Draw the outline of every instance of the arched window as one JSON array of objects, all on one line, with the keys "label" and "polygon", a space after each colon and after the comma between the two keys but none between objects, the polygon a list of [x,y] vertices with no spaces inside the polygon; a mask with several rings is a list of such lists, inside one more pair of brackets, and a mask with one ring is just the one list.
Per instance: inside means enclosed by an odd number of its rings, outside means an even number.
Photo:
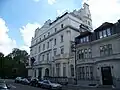
[{"label": "arched window", "polygon": [[49,76],[49,69],[47,67],[45,70],[45,76]]},{"label": "arched window", "polygon": [[71,76],[74,76],[74,66],[72,65],[70,65],[71,71]]}]

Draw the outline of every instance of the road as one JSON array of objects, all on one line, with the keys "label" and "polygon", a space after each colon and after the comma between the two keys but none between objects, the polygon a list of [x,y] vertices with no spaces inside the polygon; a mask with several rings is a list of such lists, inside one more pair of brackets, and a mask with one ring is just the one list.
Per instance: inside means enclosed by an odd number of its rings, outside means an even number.
[{"label": "road", "polygon": [[6,82],[11,88],[10,90],[47,90],[45,89],[40,88],[29,86],[30,85],[25,85],[14,83],[14,81],[12,80],[5,80]]},{"label": "road", "polygon": [[[5,80],[7,84],[11,86],[11,89],[9,90],[47,90],[45,89],[34,87],[27,85],[18,84],[14,83],[14,80]],[[69,86],[65,86],[64,85],[63,90],[112,90],[114,89],[106,88],[87,88],[83,87],[85,88],[81,87],[75,87],[71,86],[67,85]]]}]

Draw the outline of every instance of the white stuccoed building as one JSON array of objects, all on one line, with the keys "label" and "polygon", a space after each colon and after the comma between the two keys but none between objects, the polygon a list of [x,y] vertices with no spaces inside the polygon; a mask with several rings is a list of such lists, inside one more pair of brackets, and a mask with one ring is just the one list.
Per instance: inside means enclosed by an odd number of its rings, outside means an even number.
[{"label": "white stuccoed building", "polygon": [[79,26],[82,24],[88,26],[90,31],[92,30],[92,23],[91,16],[88,4],[84,3],[83,8],[77,11],[78,10],[74,10],[74,11],[69,13],[67,12],[61,16],[56,18],[56,20],[52,22],[51,20],[47,20],[41,28],[37,28],[35,31],[35,34],[33,38],[32,38],[30,50],[30,57],[34,57],[36,60],[33,67],[32,68],[29,60],[29,66],[27,66],[28,70],[28,76],[44,78],[42,77],[47,76],[66,76],[70,78],[75,76],[75,68],[74,70],[75,65],[74,60],[75,62],[73,53],[71,53],[71,41],[74,41],[75,37],[79,35]]}]

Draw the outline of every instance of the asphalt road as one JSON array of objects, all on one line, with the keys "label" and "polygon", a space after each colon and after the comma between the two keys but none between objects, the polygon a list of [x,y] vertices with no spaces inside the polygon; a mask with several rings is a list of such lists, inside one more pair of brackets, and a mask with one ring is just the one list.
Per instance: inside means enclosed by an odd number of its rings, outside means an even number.
[{"label": "asphalt road", "polygon": [[10,90],[47,90],[45,89],[40,88],[29,86],[30,85],[25,85],[14,83],[14,80],[5,80],[6,82],[11,88]]},{"label": "asphalt road", "polygon": [[[14,83],[14,80],[5,80],[7,84],[11,86],[11,89],[9,90],[47,90],[45,89],[34,87],[27,85],[18,84]],[[106,88],[86,88],[80,87],[76,87],[69,85],[71,86],[67,85],[69,86],[63,86],[63,89],[61,90],[112,90],[114,89]],[[118,90],[119,90],[119,89],[118,88]]]}]

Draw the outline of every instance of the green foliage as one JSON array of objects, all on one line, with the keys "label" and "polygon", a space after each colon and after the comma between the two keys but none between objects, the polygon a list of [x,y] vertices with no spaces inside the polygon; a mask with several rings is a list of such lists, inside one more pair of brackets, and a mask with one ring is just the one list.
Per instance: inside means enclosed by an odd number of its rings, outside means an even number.
[{"label": "green foliage", "polygon": [[11,53],[6,56],[5,57],[3,53],[0,53],[0,77],[4,77],[13,78],[17,76],[27,76],[27,72],[26,65],[28,62],[29,55],[28,54],[25,50],[21,50],[16,48],[14,49],[13,49],[12,53]]}]

